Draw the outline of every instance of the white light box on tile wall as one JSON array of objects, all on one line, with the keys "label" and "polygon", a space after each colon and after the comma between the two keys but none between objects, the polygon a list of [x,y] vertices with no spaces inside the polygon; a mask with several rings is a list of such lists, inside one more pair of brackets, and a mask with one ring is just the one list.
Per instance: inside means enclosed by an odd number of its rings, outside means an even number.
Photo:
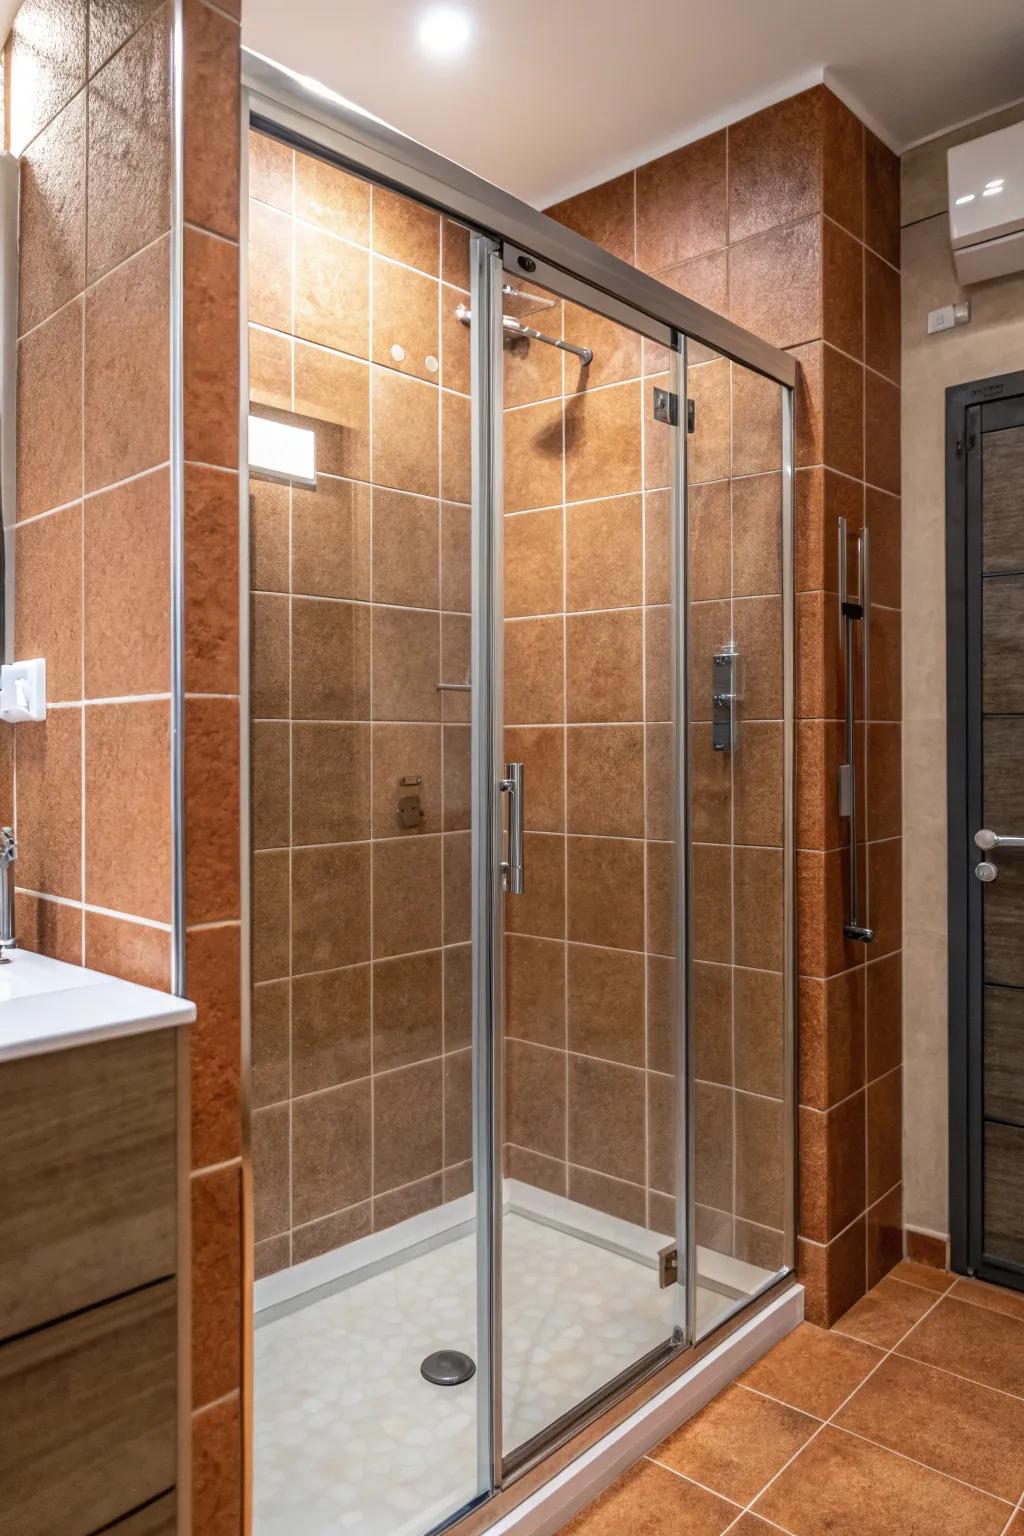
[{"label": "white light box on tile wall", "polygon": [[248,421],[248,447],[250,472],[267,477],[315,487],[316,481],[315,458],[315,434],[313,430],[250,415]]}]

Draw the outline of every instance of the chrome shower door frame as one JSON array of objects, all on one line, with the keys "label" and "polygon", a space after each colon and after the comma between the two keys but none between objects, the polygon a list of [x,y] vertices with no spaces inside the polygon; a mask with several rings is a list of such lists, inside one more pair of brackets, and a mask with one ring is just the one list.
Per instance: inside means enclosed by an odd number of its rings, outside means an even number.
[{"label": "chrome shower door frame", "polygon": [[[471,857],[474,1093],[473,1142],[477,1220],[478,1496],[444,1526],[495,1518],[578,1448],[616,1426],[636,1406],[638,1395],[661,1388],[770,1301],[775,1283],[707,1338],[695,1344],[696,1248],[694,1239],[692,1029],[688,1004],[690,974],[687,624],[686,345],[690,338],[776,382],[782,393],[782,477],[784,728],[784,1035],[786,1090],[786,1265],[795,1269],[795,1130],[794,754],[793,404],[797,368],[792,357],[608,253],[529,206],[404,136],[308,79],[243,49],[244,121],[311,153],[423,203],[471,228],[471,313],[489,318],[472,329]],[[503,1113],[502,1050],[503,1023],[502,752],[502,280],[505,270],[527,277],[671,349],[672,389],[681,403],[675,428],[672,482],[672,626],[675,786],[677,991],[675,1020],[678,1060],[677,1232],[685,1274],[678,1334],[530,1442],[527,1455],[503,1456],[501,1385],[501,1261]],[[247,1200],[251,1207],[251,1139],[246,1106],[243,1146]],[[252,1050],[248,991],[243,998],[243,1061]],[[247,1349],[245,1388],[251,1404],[253,1358]],[[250,813],[248,784],[243,786],[242,822]],[[248,732],[248,699],[243,700],[243,732]],[[248,950],[252,931],[246,924],[242,945]],[[251,1288],[251,1254],[244,1269]]]}]

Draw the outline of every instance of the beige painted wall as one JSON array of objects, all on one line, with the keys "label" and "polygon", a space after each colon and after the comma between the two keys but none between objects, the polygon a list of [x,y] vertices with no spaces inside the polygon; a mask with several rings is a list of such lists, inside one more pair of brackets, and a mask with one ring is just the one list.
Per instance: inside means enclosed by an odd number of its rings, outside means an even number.
[{"label": "beige painted wall", "polygon": [[[904,1107],[904,1220],[909,1227],[945,1234],[948,1230],[946,795],[945,728],[944,392],[948,386],[1024,367],[1024,273],[962,289],[957,283],[950,249],[945,164],[948,147],[1024,118],[1024,103],[909,151],[903,158],[902,250],[903,418],[903,587]],[[971,301],[970,325],[930,337],[926,332],[927,311],[966,297]]]}]

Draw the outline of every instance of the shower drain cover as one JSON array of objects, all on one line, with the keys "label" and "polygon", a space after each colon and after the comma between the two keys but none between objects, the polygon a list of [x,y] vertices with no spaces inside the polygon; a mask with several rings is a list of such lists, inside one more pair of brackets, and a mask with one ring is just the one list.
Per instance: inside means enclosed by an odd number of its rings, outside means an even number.
[{"label": "shower drain cover", "polygon": [[450,1349],[443,1349],[426,1356],[421,1365],[421,1374],[428,1382],[441,1386],[453,1386],[466,1382],[474,1376],[476,1369],[475,1362],[465,1353]]}]

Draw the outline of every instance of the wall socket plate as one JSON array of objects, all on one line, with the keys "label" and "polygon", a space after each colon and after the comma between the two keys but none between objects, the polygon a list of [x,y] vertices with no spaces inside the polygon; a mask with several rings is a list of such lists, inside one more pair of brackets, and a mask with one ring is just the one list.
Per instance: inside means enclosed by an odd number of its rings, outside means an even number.
[{"label": "wall socket plate", "polygon": [[46,665],[44,657],[27,661],[4,664],[0,669],[0,720],[10,723],[45,720],[46,716]]},{"label": "wall socket plate", "polygon": [[927,321],[927,334],[933,334],[969,323],[970,319],[970,304],[969,299],[929,311]]}]

